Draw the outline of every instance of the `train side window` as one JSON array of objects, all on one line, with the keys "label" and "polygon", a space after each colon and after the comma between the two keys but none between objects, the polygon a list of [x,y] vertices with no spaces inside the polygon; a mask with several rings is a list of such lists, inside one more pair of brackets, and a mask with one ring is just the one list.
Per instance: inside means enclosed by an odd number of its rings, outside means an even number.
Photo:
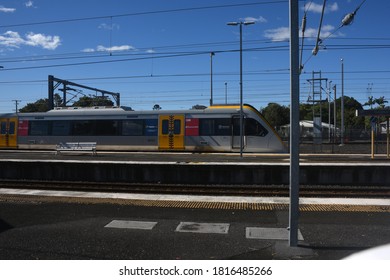
[{"label": "train side window", "polygon": [[29,135],[32,136],[45,136],[49,135],[49,122],[47,121],[33,121],[29,122]]},{"label": "train side window", "polygon": [[96,131],[95,135],[104,136],[115,136],[119,134],[119,128],[118,121],[116,120],[97,120]]},{"label": "train side window", "polygon": [[220,136],[230,136],[231,134],[231,120],[229,119],[215,119],[215,123],[214,134]]},{"label": "train side window", "polygon": [[267,135],[268,133],[268,131],[257,121],[254,119],[250,118],[245,120],[245,135],[250,136],[259,136],[263,137]]},{"label": "train side window", "polygon": [[144,121],[142,120],[123,120],[122,123],[122,135],[125,136],[142,136],[144,131]]},{"label": "train side window", "polygon": [[199,119],[199,135],[204,136],[213,135],[214,127],[214,120],[212,119]]},{"label": "train side window", "polygon": [[236,136],[240,136],[240,118],[239,116],[237,117],[233,117],[232,121],[233,123],[233,135]]},{"label": "train side window", "polygon": [[227,136],[231,135],[231,120],[229,119],[221,118],[218,118],[214,119],[199,119],[199,135],[204,136],[209,136],[213,135],[220,136]]},{"label": "train side window", "polygon": [[169,134],[169,120],[162,120],[162,134],[165,135]]},{"label": "train side window", "polygon": [[180,135],[181,133],[181,120],[174,120],[174,134],[176,135]]},{"label": "train side window", "polygon": [[7,123],[5,122],[1,122],[1,135],[5,135],[6,133],[6,129]]},{"label": "train side window", "polygon": [[70,135],[70,122],[68,121],[53,121],[52,128],[52,135],[55,136],[66,136]]},{"label": "train side window", "polygon": [[8,133],[11,135],[14,135],[15,133],[15,122],[10,122],[9,125],[9,129]]},{"label": "train side window", "polygon": [[87,136],[94,135],[94,121],[90,120],[81,120],[79,121],[73,121],[72,126],[72,134],[76,136]]}]

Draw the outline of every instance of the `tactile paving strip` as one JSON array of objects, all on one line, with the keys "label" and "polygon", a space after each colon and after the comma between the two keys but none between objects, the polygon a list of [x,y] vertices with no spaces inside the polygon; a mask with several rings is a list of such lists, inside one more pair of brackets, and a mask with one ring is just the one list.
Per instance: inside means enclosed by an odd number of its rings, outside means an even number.
[{"label": "tactile paving strip", "polygon": [[[67,197],[34,196],[30,195],[14,195],[0,194],[0,201],[4,202],[23,203],[48,203],[53,202],[92,204],[110,204],[127,205],[145,207],[179,208],[206,209],[244,210],[263,211],[288,211],[289,205],[287,204],[275,203],[254,203],[218,202],[211,202],[171,201],[145,200],[118,199],[106,198],[89,198]],[[318,204],[301,204],[299,208],[303,212],[386,212],[390,212],[390,206],[364,205],[350,205],[340,204],[336,205]]]}]

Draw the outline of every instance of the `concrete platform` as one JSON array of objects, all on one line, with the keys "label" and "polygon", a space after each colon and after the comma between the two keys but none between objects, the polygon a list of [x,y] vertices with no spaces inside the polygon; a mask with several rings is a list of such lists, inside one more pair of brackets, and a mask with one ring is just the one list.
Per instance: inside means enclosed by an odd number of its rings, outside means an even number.
[{"label": "concrete platform", "polygon": [[[368,200],[354,199],[334,201],[333,199],[301,200],[305,204],[312,205],[311,210],[302,211],[299,220],[300,241],[298,247],[289,247],[288,242],[288,211],[275,207],[259,210],[244,210],[226,207],[226,201],[218,197],[180,196],[163,196],[157,199],[155,196],[127,194],[127,198],[106,200],[111,194],[95,193],[93,202],[89,197],[93,194],[62,193],[31,191],[10,190],[0,193],[0,259],[72,259],[175,260],[181,259],[194,260],[283,260],[288,259],[303,260],[335,260],[344,258],[361,251],[390,243],[390,200]],[[222,206],[217,209],[204,207],[196,208],[191,204],[172,205],[169,201],[194,201],[200,199],[211,201]],[[345,211],[316,207],[330,203],[349,203]],[[227,199],[231,202],[249,201],[263,203],[266,198],[253,198],[231,197]],[[144,201],[143,207],[132,204],[134,200]],[[267,198],[270,205],[281,202]],[[390,253],[380,258],[390,260]]]},{"label": "concrete platform", "polygon": [[[159,184],[230,185],[289,185],[289,155],[273,154],[244,154],[243,159],[237,154],[203,154],[181,153],[100,153],[96,156],[81,154],[74,154],[63,156],[57,156],[51,151],[0,151],[0,178],[12,180],[79,181],[92,182],[145,183]],[[319,185],[390,186],[390,161],[384,155],[372,161],[368,155],[301,154],[300,173],[300,183],[306,185]]]}]

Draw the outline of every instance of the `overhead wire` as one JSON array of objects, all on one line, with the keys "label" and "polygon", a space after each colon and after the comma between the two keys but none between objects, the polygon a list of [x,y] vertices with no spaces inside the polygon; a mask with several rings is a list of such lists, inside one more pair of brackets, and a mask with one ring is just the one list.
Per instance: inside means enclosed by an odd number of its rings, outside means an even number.
[{"label": "overhead wire", "polygon": [[35,22],[12,24],[4,25],[0,25],[0,28],[19,27],[25,26],[53,24],[74,22],[94,20],[115,18],[137,16],[158,14],[194,11],[212,9],[230,8],[239,7],[259,5],[277,4],[289,2],[286,0],[282,0],[280,1],[267,1],[247,3],[233,4],[217,5],[196,7],[182,8],[162,10],[150,11],[139,12],[110,15],[98,16],[77,18],[69,19],[65,19],[46,21]]},{"label": "overhead wire", "polygon": [[332,36],[337,32],[343,27],[351,24],[357,12],[366,1],[367,0],[363,0],[353,12],[346,15],[343,19],[340,26],[323,39],[320,38],[320,34],[321,30],[322,22],[325,10],[326,0],[324,0],[323,4],[321,17],[320,21],[320,25],[318,29],[318,33],[316,43],[316,45],[312,52],[312,53],[309,57],[301,67],[303,68],[306,63],[314,56],[318,53],[319,49],[319,46],[323,44],[323,42]]}]

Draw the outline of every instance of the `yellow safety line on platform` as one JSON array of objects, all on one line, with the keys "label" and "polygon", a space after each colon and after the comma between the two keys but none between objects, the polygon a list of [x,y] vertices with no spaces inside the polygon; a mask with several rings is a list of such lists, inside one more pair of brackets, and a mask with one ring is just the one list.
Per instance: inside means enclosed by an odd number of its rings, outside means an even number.
[{"label": "yellow safety line on platform", "polygon": [[[64,203],[93,204],[108,204],[125,205],[143,207],[181,208],[194,209],[239,210],[266,211],[288,211],[288,204],[259,203],[233,202],[211,202],[173,201],[143,200],[120,199],[100,198],[57,197],[50,196],[13,195],[2,194],[0,197],[0,201],[14,203],[53,203],[57,202]],[[320,204],[301,204],[299,208],[303,212],[386,212],[390,213],[390,206],[366,205],[352,205],[340,204],[336,205]]]}]

